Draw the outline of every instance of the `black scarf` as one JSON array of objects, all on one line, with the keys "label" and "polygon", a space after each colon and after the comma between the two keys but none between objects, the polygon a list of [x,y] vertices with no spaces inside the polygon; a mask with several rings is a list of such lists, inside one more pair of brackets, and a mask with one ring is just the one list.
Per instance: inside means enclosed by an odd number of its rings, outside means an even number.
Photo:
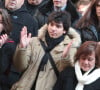
[{"label": "black scarf", "polygon": [[46,42],[48,46],[47,45],[46,51],[50,51],[57,45],[62,41],[64,40],[64,35],[61,36],[57,38],[51,38],[48,33],[48,31],[45,36]]},{"label": "black scarf", "polygon": [[48,31],[45,36],[46,42],[48,46],[45,45],[45,43],[44,43],[44,47],[46,52],[41,61],[42,61],[40,67],[41,65],[41,70],[44,70],[44,65],[47,63],[48,59],[48,52],[49,52],[62,41],[64,40],[64,35],[60,36],[60,37],[55,39],[50,37],[48,33]]}]

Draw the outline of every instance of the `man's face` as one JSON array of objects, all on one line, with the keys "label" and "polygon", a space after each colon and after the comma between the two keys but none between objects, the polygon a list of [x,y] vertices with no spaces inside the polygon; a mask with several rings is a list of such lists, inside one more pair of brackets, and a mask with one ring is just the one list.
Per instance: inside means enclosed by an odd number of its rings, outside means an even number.
[{"label": "man's face", "polygon": [[66,6],[67,0],[53,0],[53,3],[55,7],[63,7],[65,4]]},{"label": "man's face", "polygon": [[9,10],[14,11],[20,8],[21,8],[22,4],[23,6],[24,0],[5,0],[5,7]]},{"label": "man's face", "polygon": [[28,3],[32,5],[38,5],[44,0],[28,0]]},{"label": "man's face", "polygon": [[57,23],[53,21],[52,22],[48,24],[48,32],[50,37],[53,38],[57,38],[61,36],[65,33],[67,33],[65,31],[62,23]]}]

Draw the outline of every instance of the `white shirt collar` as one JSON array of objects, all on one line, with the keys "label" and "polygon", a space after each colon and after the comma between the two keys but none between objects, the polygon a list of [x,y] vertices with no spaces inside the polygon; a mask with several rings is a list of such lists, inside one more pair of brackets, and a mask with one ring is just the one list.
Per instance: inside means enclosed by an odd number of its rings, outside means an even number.
[{"label": "white shirt collar", "polygon": [[59,10],[64,11],[67,6],[68,5],[64,5],[64,6],[60,8],[57,10],[56,6],[55,8],[54,6],[54,11],[59,11],[61,11]]}]

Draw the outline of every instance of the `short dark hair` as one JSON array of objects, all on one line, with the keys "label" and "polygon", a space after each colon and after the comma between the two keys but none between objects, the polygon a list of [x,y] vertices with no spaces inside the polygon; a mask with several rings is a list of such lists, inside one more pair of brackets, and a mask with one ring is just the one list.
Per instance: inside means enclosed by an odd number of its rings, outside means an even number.
[{"label": "short dark hair", "polygon": [[77,51],[76,55],[75,56],[75,62],[79,60],[81,55],[83,55],[87,57],[88,55],[92,54],[93,50],[95,53],[95,57],[96,63],[95,64],[98,69],[100,66],[100,44],[97,43],[99,42],[91,41],[87,41],[83,43]]},{"label": "short dark hair", "polygon": [[97,44],[97,42],[93,41],[87,41],[85,42],[79,47],[75,56],[75,62],[80,59],[81,54],[82,55],[86,56],[90,55],[93,51],[95,51]]},{"label": "short dark hair", "polygon": [[98,44],[95,52],[96,54],[95,53],[96,57],[96,65],[99,69],[100,67],[100,44]]},{"label": "short dark hair", "polygon": [[53,21],[57,23],[63,23],[64,28],[67,32],[68,30],[71,25],[71,17],[69,13],[65,11],[55,11],[53,12],[49,15],[47,24],[48,24]]}]

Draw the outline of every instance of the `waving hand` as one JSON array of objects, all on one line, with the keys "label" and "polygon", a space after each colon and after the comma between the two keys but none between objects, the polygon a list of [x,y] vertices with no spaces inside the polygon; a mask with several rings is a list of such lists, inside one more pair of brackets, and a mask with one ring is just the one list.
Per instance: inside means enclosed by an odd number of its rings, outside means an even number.
[{"label": "waving hand", "polygon": [[20,34],[20,46],[23,48],[27,47],[29,44],[31,37],[31,33],[28,34],[27,31],[27,27],[25,25],[22,29],[21,33]]}]

